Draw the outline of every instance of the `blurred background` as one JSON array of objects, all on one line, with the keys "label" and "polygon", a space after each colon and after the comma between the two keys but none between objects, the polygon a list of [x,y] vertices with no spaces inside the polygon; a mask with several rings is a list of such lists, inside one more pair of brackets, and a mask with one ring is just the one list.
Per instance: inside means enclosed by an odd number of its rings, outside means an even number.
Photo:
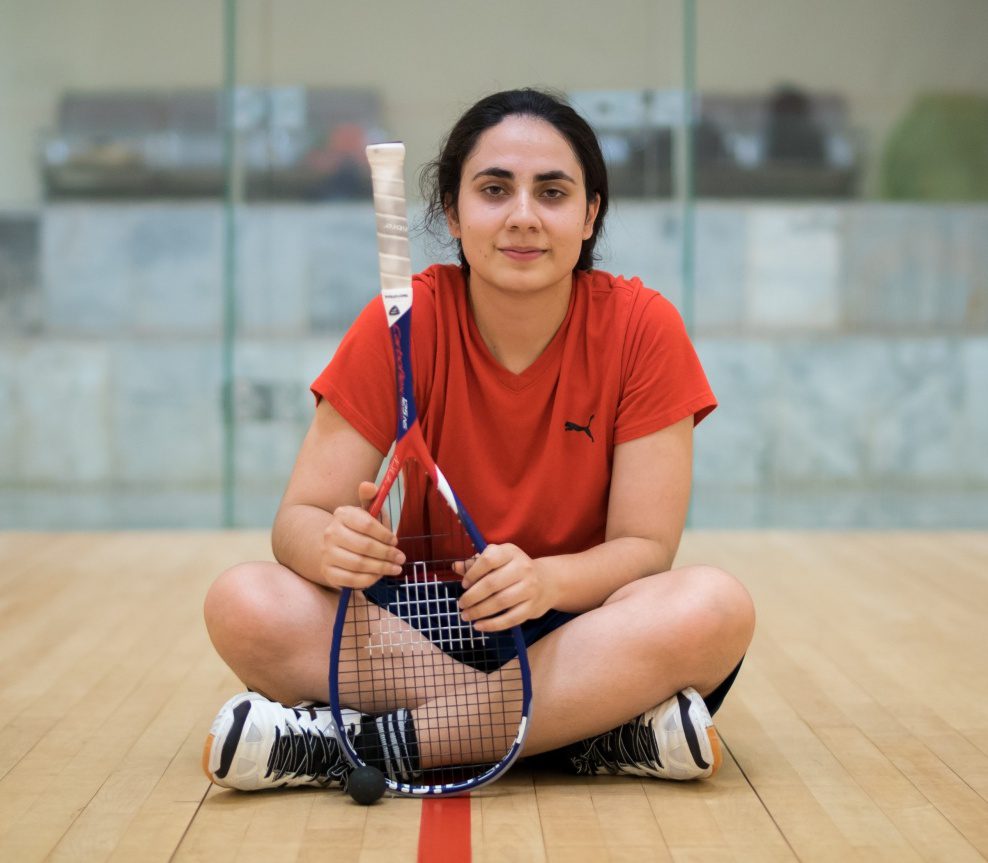
[{"label": "blurred background", "polygon": [[[307,386],[328,361],[348,324],[378,289],[375,239],[363,147],[369,140],[405,139],[411,180],[462,110],[496,89],[535,84],[564,92],[598,130],[611,169],[612,198],[601,267],[641,278],[678,304],[722,406],[697,429],[693,527],[984,528],[988,521],[988,4],[981,0],[636,0],[473,3],[297,0],[0,0],[0,528],[269,527],[314,405]],[[442,242],[420,234],[413,239],[415,265],[451,258]]]}]

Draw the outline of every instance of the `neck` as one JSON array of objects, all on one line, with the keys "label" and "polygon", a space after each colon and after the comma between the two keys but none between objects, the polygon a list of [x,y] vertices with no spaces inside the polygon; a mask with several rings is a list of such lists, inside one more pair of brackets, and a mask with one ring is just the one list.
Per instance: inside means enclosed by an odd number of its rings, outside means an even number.
[{"label": "neck", "polygon": [[552,289],[528,294],[508,294],[477,283],[471,278],[468,283],[470,307],[479,332],[491,354],[508,370],[517,374],[529,367],[541,354],[552,340],[566,316],[572,291],[572,279]]}]

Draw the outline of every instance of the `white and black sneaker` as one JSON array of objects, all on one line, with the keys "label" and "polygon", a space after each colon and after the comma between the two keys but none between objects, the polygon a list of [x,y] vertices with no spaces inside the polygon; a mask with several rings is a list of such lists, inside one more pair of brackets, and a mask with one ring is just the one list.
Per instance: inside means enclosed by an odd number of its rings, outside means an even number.
[{"label": "white and black sneaker", "polygon": [[628,723],[566,749],[569,761],[578,774],[620,774],[682,781],[710,777],[718,770],[722,762],[721,743],[703,699],[694,689],[686,689]]},{"label": "white and black sneaker", "polygon": [[[352,769],[338,744],[329,706],[304,704],[289,708],[251,691],[232,697],[221,709],[213,722],[204,747],[202,765],[207,777],[217,785],[242,790],[257,790],[288,786],[311,785],[325,787],[337,784],[343,788]],[[357,711],[343,710],[347,734],[353,734],[360,725],[361,716]]]}]

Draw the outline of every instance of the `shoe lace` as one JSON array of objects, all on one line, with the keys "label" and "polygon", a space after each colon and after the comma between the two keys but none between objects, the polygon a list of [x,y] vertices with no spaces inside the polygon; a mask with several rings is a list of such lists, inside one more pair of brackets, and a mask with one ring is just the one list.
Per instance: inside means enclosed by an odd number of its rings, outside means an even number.
[{"label": "shoe lace", "polygon": [[615,773],[623,766],[637,767],[643,764],[652,768],[662,768],[662,764],[652,727],[652,721],[646,721],[641,716],[614,729],[584,741],[585,751],[572,757],[571,761],[578,774],[598,774],[602,769],[609,773]]},{"label": "shoe lace", "polygon": [[[336,739],[317,726],[304,727],[299,723],[300,711],[293,708],[294,720],[287,714],[283,728],[275,728],[275,737],[267,767],[267,776],[273,775],[276,780],[289,776],[310,778],[324,785],[337,781],[342,783],[347,776],[348,768]],[[310,713],[314,718],[314,712],[310,709]]]}]

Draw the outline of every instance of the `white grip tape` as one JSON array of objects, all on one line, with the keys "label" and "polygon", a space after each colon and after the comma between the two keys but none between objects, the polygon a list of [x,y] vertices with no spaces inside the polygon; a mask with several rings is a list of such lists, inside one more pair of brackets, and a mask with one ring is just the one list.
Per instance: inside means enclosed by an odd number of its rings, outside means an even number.
[{"label": "white grip tape", "polygon": [[367,146],[366,151],[371,170],[374,206],[376,216],[381,288],[393,298],[396,292],[407,291],[410,299],[411,284],[411,269],[408,239],[408,227],[403,169],[405,149],[402,143],[387,143]]}]

